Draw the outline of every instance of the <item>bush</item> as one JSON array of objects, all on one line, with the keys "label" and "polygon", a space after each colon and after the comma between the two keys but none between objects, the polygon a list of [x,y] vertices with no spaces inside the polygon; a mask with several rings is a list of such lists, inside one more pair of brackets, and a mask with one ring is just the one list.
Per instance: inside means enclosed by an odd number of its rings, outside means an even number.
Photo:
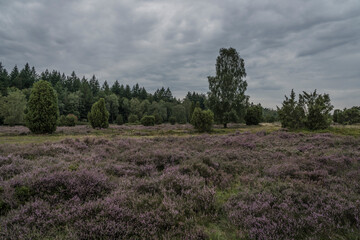
[{"label": "bush", "polygon": [[176,122],[176,118],[173,116],[169,118],[169,121],[173,126]]},{"label": "bush", "polygon": [[214,119],[214,114],[209,110],[201,110],[201,108],[197,108],[199,107],[195,108],[192,116],[191,123],[194,127],[196,129],[200,132],[209,132],[211,131]]},{"label": "bush", "polygon": [[124,124],[123,117],[120,113],[119,115],[117,115],[116,119],[116,123],[117,125],[121,125]]},{"label": "bush", "polygon": [[330,111],[334,108],[330,103],[330,99],[328,94],[317,94],[316,90],[312,93],[303,92],[303,94],[299,94],[299,100],[295,102],[295,94],[293,89],[290,96],[290,100],[286,95],[281,110],[279,107],[278,110],[279,118],[283,127],[293,129],[297,129],[305,127],[311,130],[325,129],[329,127],[331,123],[331,118]]},{"label": "bush", "polygon": [[29,98],[28,107],[28,111],[25,118],[27,127],[34,133],[52,133],[56,131],[57,120],[59,115],[58,110],[57,94],[48,81],[40,80],[34,84]]},{"label": "bush", "polygon": [[155,120],[155,124],[157,124],[158,125],[163,123],[163,119],[160,114],[156,113],[155,115],[154,113]]},{"label": "bush", "polygon": [[128,117],[128,123],[135,123],[139,121],[137,120],[139,120],[137,115],[135,114],[130,114]]},{"label": "bush", "polygon": [[67,116],[63,115],[60,116],[59,121],[59,126],[75,126],[77,122],[77,118],[76,116],[72,114],[68,114]]},{"label": "bush", "polygon": [[262,119],[262,109],[261,105],[251,105],[247,110],[245,117],[246,126],[247,125],[258,125]]},{"label": "bush", "polygon": [[154,126],[155,124],[155,117],[150,115],[151,116],[147,115],[144,115],[146,116],[143,116],[141,120],[141,124],[145,126]]},{"label": "bush", "polygon": [[347,110],[346,108],[342,111],[338,109],[335,110],[333,116],[333,120],[334,122],[346,125],[349,124],[353,124],[360,123],[360,107],[355,107],[355,106]]},{"label": "bush", "polygon": [[109,118],[109,113],[106,108],[105,105],[105,100],[102,98],[100,98],[98,102],[97,102],[92,105],[91,112],[88,113],[88,119],[90,123],[93,128],[108,128],[109,124],[108,120]]}]

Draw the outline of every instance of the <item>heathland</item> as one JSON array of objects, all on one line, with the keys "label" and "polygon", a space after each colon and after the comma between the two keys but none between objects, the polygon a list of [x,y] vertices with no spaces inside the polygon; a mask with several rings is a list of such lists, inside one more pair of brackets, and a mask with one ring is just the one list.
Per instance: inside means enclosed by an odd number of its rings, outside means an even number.
[{"label": "heathland", "polygon": [[135,125],[112,125],[107,129],[93,129],[87,125],[72,127],[58,127],[54,134],[34,135],[26,127],[0,127],[0,239],[357,239],[360,234],[360,128],[355,126],[335,126],[320,132],[288,132],[274,124],[264,124],[259,126],[231,125],[226,129],[216,126],[211,133],[199,134],[189,125],[177,125],[163,124],[150,127]]}]

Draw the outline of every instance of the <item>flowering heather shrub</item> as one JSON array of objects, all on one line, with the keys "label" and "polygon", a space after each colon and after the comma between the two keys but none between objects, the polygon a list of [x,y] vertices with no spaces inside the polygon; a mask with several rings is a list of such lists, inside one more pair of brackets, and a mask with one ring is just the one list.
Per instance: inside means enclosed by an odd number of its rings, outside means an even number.
[{"label": "flowering heather shrub", "polygon": [[[68,138],[59,142],[30,144],[0,144],[0,239],[216,239],[210,231],[228,232],[233,229],[235,239],[327,239],[333,236],[346,239],[355,239],[360,233],[360,171],[359,167],[360,151],[360,139],[323,134],[307,134],[283,132],[238,133],[225,135],[200,135],[180,137],[123,137],[122,133],[160,131],[192,131],[191,125],[176,125],[164,124],[160,126],[110,126],[110,130],[115,132],[114,136],[105,138],[85,135],[97,131],[85,126],[78,126],[72,129],[78,138]],[[60,128],[66,133],[71,133],[68,128]],[[218,239],[224,238],[219,234]]]}]

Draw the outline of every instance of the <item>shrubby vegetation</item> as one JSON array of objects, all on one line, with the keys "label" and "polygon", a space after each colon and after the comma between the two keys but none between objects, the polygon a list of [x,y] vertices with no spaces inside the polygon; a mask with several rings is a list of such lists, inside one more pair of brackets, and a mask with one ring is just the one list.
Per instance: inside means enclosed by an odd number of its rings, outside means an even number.
[{"label": "shrubby vegetation", "polygon": [[59,116],[57,97],[56,91],[52,87],[50,83],[43,80],[39,80],[41,81],[36,82],[31,90],[31,94],[29,98],[27,111],[26,118],[26,125],[32,132],[37,133],[51,133],[55,132],[57,124],[58,114]]},{"label": "shrubby vegetation", "polygon": [[247,109],[246,113],[245,118],[246,125],[257,125],[261,122],[263,114],[261,105],[257,105],[251,104]]},{"label": "shrubby vegetation", "polygon": [[212,128],[214,120],[214,114],[209,110],[200,110],[202,109],[198,107],[194,109],[191,121],[191,123],[194,127],[196,129],[200,132],[210,132]]},{"label": "shrubby vegetation", "polygon": [[57,125],[62,126],[74,126],[76,125],[78,120],[76,116],[73,114],[68,114],[67,116],[61,115],[59,119],[59,124]]},{"label": "shrubby vegetation", "polygon": [[24,119],[25,115],[24,113],[26,106],[26,97],[22,92],[15,88],[11,89],[7,96],[1,97],[0,95],[0,122],[12,126],[17,125],[24,124]]},{"label": "shrubby vegetation", "polygon": [[311,130],[325,129],[329,127],[331,123],[331,115],[330,113],[333,108],[330,102],[330,98],[328,94],[317,94],[316,90],[312,93],[303,92],[303,94],[299,94],[298,102],[296,99],[295,93],[292,89],[289,99],[286,95],[283,103],[282,108],[278,108],[279,118],[283,127],[292,129],[296,129],[307,128]]},{"label": "shrubby vegetation", "polygon": [[154,116],[146,115],[147,116],[143,116],[141,120],[141,124],[145,126],[154,126],[155,124],[155,118]]},{"label": "shrubby vegetation", "polygon": [[[285,131],[204,135],[179,137],[134,138],[117,135],[110,137],[86,137],[88,129],[77,125],[84,133],[77,138],[69,138],[61,141],[32,144],[13,144],[3,141],[0,145],[0,220],[1,238],[11,239],[271,239],[329,239],[333,238],[356,239],[360,233],[360,196],[359,187],[360,178],[358,161],[360,157],[360,138],[327,134],[290,133]],[[131,126],[111,126],[114,128],[149,129],[157,127]],[[169,123],[165,128],[176,129]],[[69,130],[70,137],[76,129]],[[158,127],[158,131],[162,131],[163,127]]]},{"label": "shrubby vegetation", "polygon": [[108,128],[109,124],[108,120],[109,118],[109,113],[106,108],[105,105],[105,101],[102,97],[98,102],[94,103],[88,115],[88,119],[90,123],[93,128]]},{"label": "shrubby vegetation", "polygon": [[334,110],[333,119],[334,122],[346,125],[351,124],[355,124],[360,123],[360,107],[355,106],[349,109],[345,108],[342,110],[338,109]]}]

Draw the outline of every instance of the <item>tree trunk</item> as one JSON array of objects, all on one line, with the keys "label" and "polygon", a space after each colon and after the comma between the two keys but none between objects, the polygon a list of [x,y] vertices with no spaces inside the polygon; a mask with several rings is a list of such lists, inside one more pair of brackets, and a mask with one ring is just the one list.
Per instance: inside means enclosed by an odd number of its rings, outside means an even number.
[{"label": "tree trunk", "polygon": [[227,128],[227,123],[224,123],[224,128]]}]

